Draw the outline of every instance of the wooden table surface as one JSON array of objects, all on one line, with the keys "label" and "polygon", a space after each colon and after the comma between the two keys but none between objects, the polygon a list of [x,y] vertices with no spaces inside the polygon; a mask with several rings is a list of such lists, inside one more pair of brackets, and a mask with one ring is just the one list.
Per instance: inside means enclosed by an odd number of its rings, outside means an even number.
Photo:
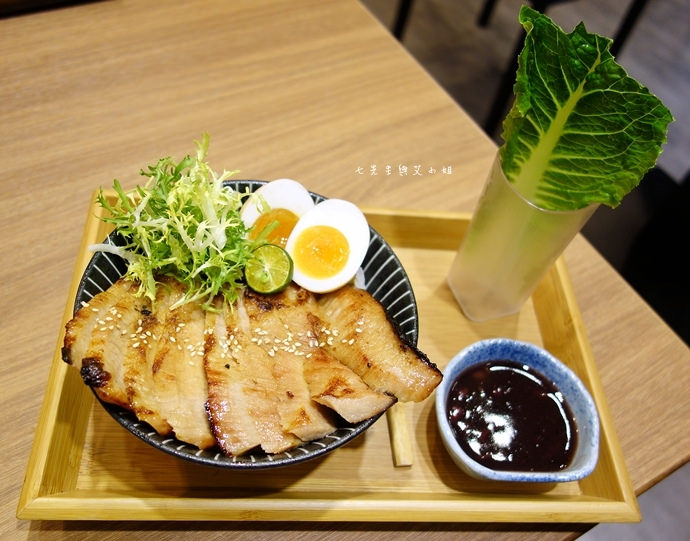
[{"label": "wooden table surface", "polygon": [[[187,539],[192,531],[205,539],[263,538],[336,540],[409,538],[446,539],[466,531],[466,538],[560,539],[586,529],[585,525],[531,524],[480,524],[256,523],[252,522],[176,523],[21,521],[14,516],[32,443],[91,194],[99,186],[110,187],[116,177],[128,188],[140,182],[139,169],[165,155],[184,156],[203,132],[211,133],[210,163],[217,169],[239,169],[238,178],[297,178],[314,191],[367,206],[423,210],[472,211],[495,151],[494,144],[358,2],[343,0],[303,0],[283,2],[265,0],[165,1],[106,0],[0,19],[0,163],[2,167],[0,210],[0,295],[3,318],[0,328],[2,395],[1,537],[5,538],[154,539]],[[581,236],[566,250],[566,260],[635,492],[641,493],[687,461],[690,455],[690,351]]]}]

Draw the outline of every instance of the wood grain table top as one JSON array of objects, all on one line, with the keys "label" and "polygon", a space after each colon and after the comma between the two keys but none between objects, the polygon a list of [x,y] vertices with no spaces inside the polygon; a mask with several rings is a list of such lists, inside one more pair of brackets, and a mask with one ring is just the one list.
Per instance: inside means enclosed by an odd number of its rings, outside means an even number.
[{"label": "wood grain table top", "polygon": [[[423,534],[428,540],[454,538],[462,531],[467,539],[563,539],[586,530],[586,524],[427,524],[389,523],[272,523],[240,522],[174,523],[25,521],[14,518],[24,477],[91,196],[99,186],[110,187],[115,177],[127,188],[140,182],[139,170],[163,156],[183,157],[203,132],[211,134],[209,160],[214,168],[238,169],[237,179],[295,178],[317,193],[348,199],[362,206],[429,211],[473,211],[496,148],[472,120],[358,2],[343,0],[254,0],[162,1],[102,0],[0,19],[0,161],[3,171],[0,204],[0,295],[3,317],[0,327],[3,443],[1,532],[3,538],[186,539],[195,534],[206,539],[270,538],[295,539],[411,539]],[[690,350],[580,235],[566,250],[565,258],[634,489],[639,494],[689,460],[690,451]]]}]

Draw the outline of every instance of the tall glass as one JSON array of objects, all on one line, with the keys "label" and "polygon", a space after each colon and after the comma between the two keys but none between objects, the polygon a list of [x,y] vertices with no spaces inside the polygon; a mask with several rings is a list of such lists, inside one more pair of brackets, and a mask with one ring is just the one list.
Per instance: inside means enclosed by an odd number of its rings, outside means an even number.
[{"label": "tall glass", "polygon": [[464,314],[471,320],[483,321],[508,315],[518,312],[534,290],[545,273],[595,211],[598,205],[592,205],[576,211],[551,211],[538,207],[520,194],[504,175],[497,155],[477,207],[450,270],[447,281]]}]

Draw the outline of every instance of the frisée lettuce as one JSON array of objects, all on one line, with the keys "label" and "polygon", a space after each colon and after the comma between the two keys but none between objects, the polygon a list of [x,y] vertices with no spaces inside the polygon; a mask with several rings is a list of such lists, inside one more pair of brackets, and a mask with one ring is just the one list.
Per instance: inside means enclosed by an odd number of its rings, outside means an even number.
[{"label": "fris\u00e9e lettuce", "polygon": [[240,218],[243,194],[222,185],[234,172],[225,171],[218,176],[205,161],[210,137],[205,133],[197,145],[197,156],[187,156],[178,162],[166,156],[140,173],[149,180],[131,192],[125,192],[119,182],[115,179],[113,187],[118,197],[112,205],[101,189],[97,197],[98,204],[109,212],[104,221],[112,224],[127,241],[123,247],[108,243],[92,245],[91,250],[114,253],[124,258],[128,265],[125,278],[139,282],[138,294],[155,301],[157,276],[164,275],[175,277],[186,286],[186,295],[175,303],[171,308],[193,301],[199,301],[207,309],[215,296],[220,293],[232,305],[243,285],[243,273],[245,265],[257,245],[266,241],[262,238],[254,240],[247,239],[247,230]]},{"label": "fris\u00e9e lettuce", "polygon": [[660,100],[627,74],[608,51],[613,40],[586,32],[582,22],[568,35],[546,16],[524,5],[520,10],[519,19],[527,33],[523,50],[520,54],[515,86],[515,101],[503,124],[503,143],[499,153],[504,174],[524,196],[541,207],[553,210],[572,210],[598,203],[616,207],[624,196],[637,186],[644,175],[656,162],[666,138],[668,124],[673,120],[671,113]]}]

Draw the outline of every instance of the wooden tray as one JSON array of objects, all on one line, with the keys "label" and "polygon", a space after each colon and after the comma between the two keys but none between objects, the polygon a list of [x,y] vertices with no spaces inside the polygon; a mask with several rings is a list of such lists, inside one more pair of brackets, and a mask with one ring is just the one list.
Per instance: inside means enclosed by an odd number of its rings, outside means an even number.
[{"label": "wooden tray", "polygon": [[[559,259],[520,314],[485,323],[471,323],[463,317],[445,282],[445,275],[468,222],[469,215],[364,209],[371,225],[393,246],[410,277],[418,303],[420,327],[419,347],[441,368],[457,351],[477,340],[498,335],[540,343],[565,362],[581,377],[597,404],[602,425],[599,462],[593,474],[578,482],[545,485],[503,484],[476,481],[462,474],[447,456],[436,430],[432,397],[420,404],[396,406],[409,436],[406,442],[412,459],[410,466],[395,467],[388,428],[389,417],[382,417],[360,438],[324,457],[294,466],[253,472],[224,470],[191,464],[150,447],[117,424],[96,401],[77,373],[60,360],[61,334],[58,341],[17,514],[19,519],[379,521],[458,522],[619,522],[640,520],[640,515],[563,260]],[[91,204],[64,316],[64,323],[71,317],[74,298],[81,274],[91,256],[87,245],[101,241],[110,231],[98,218],[103,209]],[[397,436],[406,438],[404,429]]]}]

